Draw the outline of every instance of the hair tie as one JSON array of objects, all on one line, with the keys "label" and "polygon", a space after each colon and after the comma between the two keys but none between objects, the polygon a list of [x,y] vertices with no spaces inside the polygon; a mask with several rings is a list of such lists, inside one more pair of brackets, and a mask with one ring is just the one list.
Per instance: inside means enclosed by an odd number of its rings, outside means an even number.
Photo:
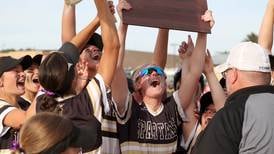
[{"label": "hair tie", "polygon": [[54,96],[55,94],[55,93],[44,89],[40,90],[43,92],[48,96]]},{"label": "hair tie", "polygon": [[13,139],[10,147],[11,150],[15,150],[14,151],[19,149],[20,147],[18,142],[15,138],[14,141]]}]

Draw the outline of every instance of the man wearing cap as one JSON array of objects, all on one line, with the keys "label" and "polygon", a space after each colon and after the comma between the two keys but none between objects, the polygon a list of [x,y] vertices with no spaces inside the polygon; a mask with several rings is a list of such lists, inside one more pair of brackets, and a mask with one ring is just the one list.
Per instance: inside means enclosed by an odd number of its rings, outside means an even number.
[{"label": "man wearing cap", "polygon": [[23,71],[31,65],[31,56],[26,56],[19,59],[15,59],[9,56],[4,57],[0,57],[0,142],[0,152],[6,152],[11,148],[18,145],[17,140],[17,133],[22,124],[26,118],[26,112],[22,111],[18,103],[18,99],[20,95],[24,94],[25,90],[24,84],[25,82],[25,75]]},{"label": "man wearing cap", "polygon": [[249,42],[244,42],[231,49],[230,53],[226,61],[223,65],[223,74],[226,80],[226,84],[228,95],[225,105],[222,109],[218,111],[204,132],[200,136],[196,143],[193,153],[219,154],[220,153],[224,154],[249,153],[267,153],[271,154],[274,153],[274,121],[273,117],[274,103],[273,104],[274,96],[274,91],[273,87],[269,85],[271,77],[270,73],[271,71],[269,59],[267,52],[262,47],[257,44]]}]

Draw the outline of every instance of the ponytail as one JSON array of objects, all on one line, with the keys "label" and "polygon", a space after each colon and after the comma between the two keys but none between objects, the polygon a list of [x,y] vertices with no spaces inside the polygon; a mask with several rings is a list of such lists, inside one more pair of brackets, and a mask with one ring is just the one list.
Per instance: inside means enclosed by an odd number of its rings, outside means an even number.
[{"label": "ponytail", "polygon": [[44,95],[39,96],[37,99],[38,104],[41,104],[37,106],[37,111],[40,112],[51,112],[58,113],[58,115],[61,111],[61,109],[58,101],[56,101],[54,96],[44,94]]}]

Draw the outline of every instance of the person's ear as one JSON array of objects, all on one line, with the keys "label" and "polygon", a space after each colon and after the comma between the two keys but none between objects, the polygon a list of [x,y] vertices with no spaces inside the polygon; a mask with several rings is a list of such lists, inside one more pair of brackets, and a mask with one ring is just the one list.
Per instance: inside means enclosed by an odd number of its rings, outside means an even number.
[{"label": "person's ear", "polygon": [[238,79],[238,73],[239,73],[237,69],[233,68],[231,71],[231,75],[230,80],[232,81],[230,81],[233,85]]}]

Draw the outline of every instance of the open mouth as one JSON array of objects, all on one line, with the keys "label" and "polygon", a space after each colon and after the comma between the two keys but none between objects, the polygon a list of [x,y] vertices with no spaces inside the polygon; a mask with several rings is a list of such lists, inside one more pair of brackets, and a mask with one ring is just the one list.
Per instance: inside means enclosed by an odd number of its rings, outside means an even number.
[{"label": "open mouth", "polygon": [[17,81],[17,86],[22,87],[24,87],[24,83],[26,82],[23,81]]},{"label": "open mouth", "polygon": [[159,85],[160,85],[160,81],[157,79],[152,79],[150,83],[151,86],[156,87]]},{"label": "open mouth", "polygon": [[100,60],[100,55],[95,55],[91,58],[94,60]]},{"label": "open mouth", "polygon": [[32,79],[33,83],[39,84],[39,80],[37,79],[33,79],[33,81]]}]

